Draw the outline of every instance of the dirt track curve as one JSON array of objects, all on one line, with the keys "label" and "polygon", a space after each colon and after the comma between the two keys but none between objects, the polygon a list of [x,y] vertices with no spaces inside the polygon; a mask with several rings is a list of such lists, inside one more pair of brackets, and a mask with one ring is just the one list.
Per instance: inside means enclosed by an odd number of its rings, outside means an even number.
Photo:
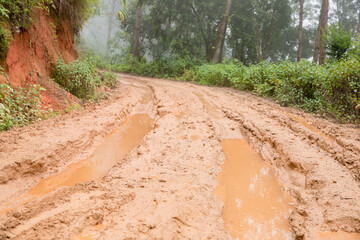
[{"label": "dirt track curve", "polygon": [[[120,83],[108,99],[76,111],[23,128],[0,133],[0,239],[233,239],[302,239],[311,240],[334,239],[360,239],[360,129],[353,126],[341,125],[293,109],[281,107],[271,101],[246,93],[224,88],[207,87],[180,82],[119,75]],[[246,214],[246,223],[231,219],[238,210]],[[240,164],[237,160],[245,150],[246,160]],[[257,160],[255,165],[250,162],[246,158]],[[241,196],[230,196],[239,190]],[[235,165],[227,165],[231,160]],[[253,232],[245,232],[253,228]]]}]

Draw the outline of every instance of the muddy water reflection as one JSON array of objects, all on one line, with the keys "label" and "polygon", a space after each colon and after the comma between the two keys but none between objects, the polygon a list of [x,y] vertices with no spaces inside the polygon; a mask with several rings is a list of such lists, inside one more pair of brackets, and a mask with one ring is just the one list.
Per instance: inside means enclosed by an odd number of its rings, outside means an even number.
[{"label": "muddy water reflection", "polygon": [[78,183],[82,183],[93,180],[98,181],[102,179],[112,167],[125,157],[130,151],[138,145],[143,137],[152,129],[154,120],[145,114],[136,114],[127,119],[122,126],[107,137],[105,141],[95,152],[91,157],[83,161],[68,166],[64,171],[60,173],[41,180],[34,188],[30,190],[28,194],[22,196],[0,207],[0,214],[3,214],[31,201],[37,196],[42,196],[54,190],[59,187],[69,186],[73,186]]},{"label": "muddy water reflection", "polygon": [[225,139],[221,142],[226,159],[224,165],[222,166],[223,170],[219,175],[220,185],[216,188],[216,193],[221,196],[224,202],[224,211],[223,215],[226,228],[234,239],[249,239],[254,240],[258,239],[265,240],[275,240],[294,239],[293,233],[287,221],[292,209],[289,204],[291,200],[282,190],[279,184],[274,177],[270,166],[263,161],[250,147],[244,140]]},{"label": "muddy water reflection", "polygon": [[64,186],[72,186],[78,183],[81,183],[93,180],[101,180],[112,167],[125,157],[133,148],[137,146],[143,137],[152,129],[153,121],[148,115],[142,114],[138,114],[130,117],[123,125],[120,130],[116,131],[107,138],[105,142],[89,159],[69,166],[66,170],[59,174],[47,178],[40,181],[38,185],[28,193],[32,195],[43,195],[50,192],[59,187]]}]

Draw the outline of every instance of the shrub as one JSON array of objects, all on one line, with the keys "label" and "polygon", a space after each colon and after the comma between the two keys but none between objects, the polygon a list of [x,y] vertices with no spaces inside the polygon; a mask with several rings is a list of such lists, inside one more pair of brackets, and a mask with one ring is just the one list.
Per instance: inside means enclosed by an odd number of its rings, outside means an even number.
[{"label": "shrub", "polygon": [[296,105],[301,107],[309,111],[316,111],[319,109],[320,99],[321,85],[327,75],[326,69],[323,67],[311,64],[309,61],[304,60],[298,63],[284,62],[276,66],[276,75],[279,80],[279,84],[276,89],[275,95],[275,99],[280,103],[284,105]]},{"label": "shrub", "polygon": [[0,25],[0,60],[2,60],[6,58],[9,46],[11,42],[12,36],[11,37],[11,32],[6,28],[2,25]]},{"label": "shrub", "polygon": [[0,131],[8,130],[14,126],[23,126],[37,121],[43,119],[48,115],[48,111],[41,110],[41,96],[40,92],[44,89],[38,85],[29,85],[25,87],[21,88],[14,88],[7,84],[0,84]]},{"label": "shrub", "polygon": [[356,116],[355,106],[359,103],[360,97],[360,59],[353,57],[348,59],[334,64],[329,67],[329,74],[323,84],[326,96],[325,95],[326,99],[330,102],[331,106],[330,111],[334,113],[337,117]]},{"label": "shrub", "polygon": [[101,83],[110,88],[114,88],[117,84],[118,83],[117,78],[117,76],[113,73],[103,72],[105,73],[101,73],[102,79],[103,82]]},{"label": "shrub", "polygon": [[350,48],[351,47],[352,39],[352,34],[351,30],[347,31],[345,30],[343,25],[339,24],[334,25],[333,23],[330,28],[328,33],[326,37],[326,44],[327,54],[333,58],[337,59],[335,60],[340,60]]},{"label": "shrub", "polygon": [[101,81],[94,63],[91,59],[80,60],[76,60],[69,64],[65,64],[60,58],[55,64],[52,71],[52,75],[56,82],[62,86],[68,91],[74,95],[82,99],[90,99],[94,97],[95,93],[96,87],[100,85],[100,81]]},{"label": "shrub", "polygon": [[232,62],[228,63],[230,64],[207,64],[199,67],[196,72],[196,77],[199,82],[203,84],[208,84],[218,86],[228,87],[233,86],[234,82],[240,79],[241,79],[243,71],[243,65]]}]

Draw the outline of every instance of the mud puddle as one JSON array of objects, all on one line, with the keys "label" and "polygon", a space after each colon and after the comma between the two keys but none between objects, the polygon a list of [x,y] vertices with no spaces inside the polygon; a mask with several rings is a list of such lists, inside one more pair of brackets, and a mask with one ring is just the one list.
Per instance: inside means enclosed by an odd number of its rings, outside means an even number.
[{"label": "mud puddle", "polygon": [[271,166],[263,161],[260,156],[255,153],[245,141],[238,139],[226,139],[222,141],[222,146],[226,159],[222,167],[222,171],[218,177],[220,184],[216,189],[216,194],[220,195],[224,202],[224,209],[223,216],[225,223],[225,227],[234,239],[247,239],[254,240],[259,239],[264,240],[295,239],[292,231],[288,222],[288,217],[290,216],[292,208],[289,204],[291,203],[290,197],[286,195],[272,173]]},{"label": "mud puddle", "polygon": [[68,166],[64,171],[60,173],[41,180],[38,184],[25,195],[18,198],[11,202],[4,204],[0,209],[0,214],[5,213],[31,201],[37,196],[41,196],[51,192],[57,188],[66,186],[69,187],[92,180],[99,181],[104,177],[111,168],[121,160],[134,148],[139,144],[141,140],[153,127],[154,120],[145,114],[135,114],[126,120],[119,129],[116,130],[108,136],[103,144],[99,146],[99,147],[92,156],[85,160]]}]

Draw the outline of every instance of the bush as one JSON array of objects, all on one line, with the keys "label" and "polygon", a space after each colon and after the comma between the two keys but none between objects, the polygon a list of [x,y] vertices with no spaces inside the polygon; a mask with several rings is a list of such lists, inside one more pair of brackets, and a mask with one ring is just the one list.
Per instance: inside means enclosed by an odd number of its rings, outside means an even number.
[{"label": "bush", "polygon": [[12,38],[11,32],[6,28],[2,25],[0,25],[0,60],[2,60],[6,58],[9,46],[11,42]]},{"label": "bush", "polygon": [[80,60],[76,60],[69,64],[65,64],[60,58],[55,64],[52,71],[52,76],[55,80],[59,84],[72,94],[82,99],[90,99],[94,97],[96,88],[100,85],[101,81],[99,76],[94,62],[90,59]]},{"label": "bush", "polygon": [[348,117],[352,118],[358,114],[355,110],[355,106],[359,104],[360,96],[360,59],[353,57],[348,59],[334,64],[329,67],[329,74],[323,84],[326,96],[326,98],[329,102],[331,106],[330,111],[334,113],[338,118]]},{"label": "bush", "polygon": [[276,75],[279,81],[279,84],[276,89],[275,94],[275,99],[280,103],[284,105],[294,105],[299,106],[304,109],[310,111],[318,111],[320,106],[320,98],[322,83],[327,75],[326,69],[325,68],[311,63],[305,60],[298,63],[284,62],[276,66]]},{"label": "bush", "polygon": [[326,37],[326,49],[328,50],[327,54],[333,58],[337,60],[340,60],[351,47],[352,41],[352,34],[351,30],[347,31],[345,30],[343,25],[339,24],[335,24],[337,25],[331,25],[331,26],[328,33]]},{"label": "bush", "polygon": [[0,84],[0,130],[2,131],[7,130],[15,126],[23,126],[37,121],[43,119],[48,115],[48,111],[41,110],[41,96],[40,92],[44,89],[38,85],[28,85],[27,87],[19,88],[14,88],[7,84]]},{"label": "bush", "polygon": [[111,88],[115,88],[115,86],[116,86],[118,82],[117,80],[117,76],[113,73],[103,72],[105,73],[101,73],[102,79],[102,84],[103,84],[108,87]]},{"label": "bush", "polygon": [[[147,63],[145,59],[138,60],[128,55],[121,64],[116,67],[116,71],[120,72],[131,73],[144,76],[153,77],[172,78],[170,79],[179,78],[188,70],[193,69],[200,64],[200,62],[189,58],[185,58],[173,57],[165,58],[158,60],[154,60]],[[114,69],[113,67],[109,69]]]},{"label": "bush", "polygon": [[241,78],[243,70],[243,66],[241,64],[237,64],[233,62],[232,62],[228,64],[210,64],[204,65],[198,68],[196,72],[196,77],[199,82],[203,84],[208,84],[210,85],[227,87],[233,86],[234,82],[235,81]]}]

